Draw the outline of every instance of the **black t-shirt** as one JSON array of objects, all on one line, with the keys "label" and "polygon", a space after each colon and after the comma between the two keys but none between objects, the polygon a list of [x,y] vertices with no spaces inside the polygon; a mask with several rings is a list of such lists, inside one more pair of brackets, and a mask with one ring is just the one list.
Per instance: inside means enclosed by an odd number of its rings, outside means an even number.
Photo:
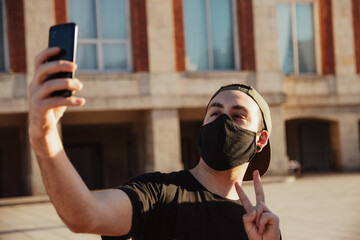
[{"label": "black t-shirt", "polygon": [[133,215],[132,226],[130,232],[127,236],[119,237],[103,237],[103,240],[108,239],[127,239],[131,237],[133,240],[146,239],[164,239],[168,240],[197,239],[224,239],[228,240],[235,239],[239,240],[248,239],[244,229],[242,217],[246,212],[239,200],[230,200],[219,196],[210,192],[197,181],[189,171],[185,170],[166,174],[157,172],[141,175],[127,182],[119,188],[125,192],[129,197],[132,203],[133,209]]}]

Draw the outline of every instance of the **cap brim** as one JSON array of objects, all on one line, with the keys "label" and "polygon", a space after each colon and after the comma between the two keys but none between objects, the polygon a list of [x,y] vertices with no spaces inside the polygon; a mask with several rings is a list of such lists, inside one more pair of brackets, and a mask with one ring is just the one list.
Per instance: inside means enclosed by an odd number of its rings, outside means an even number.
[{"label": "cap brim", "polygon": [[270,141],[268,141],[267,145],[263,148],[261,152],[257,153],[256,154],[250,162],[247,169],[243,179],[243,181],[249,181],[253,180],[253,171],[258,170],[260,174],[260,176],[263,176],[267,171],[270,165],[271,153]]}]

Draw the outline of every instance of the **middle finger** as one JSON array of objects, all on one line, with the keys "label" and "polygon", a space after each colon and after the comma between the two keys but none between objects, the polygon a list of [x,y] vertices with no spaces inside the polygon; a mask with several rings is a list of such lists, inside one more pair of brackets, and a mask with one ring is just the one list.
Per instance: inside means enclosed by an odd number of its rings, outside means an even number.
[{"label": "middle finger", "polygon": [[51,74],[59,72],[70,72],[75,71],[76,68],[76,64],[72,62],[60,60],[61,61],[57,61],[45,63],[40,65],[35,74],[34,78],[34,82],[37,86],[38,85],[42,84],[48,77],[50,73]]},{"label": "middle finger", "polygon": [[43,98],[48,98],[52,92],[66,89],[72,92],[75,91],[79,91],[82,89],[83,85],[78,79],[74,78],[67,78],[65,79],[55,79],[50,81],[46,81],[38,90],[37,94],[38,98],[45,99]]},{"label": "middle finger", "polygon": [[264,203],[262,202],[263,203],[259,203],[253,208],[255,209],[257,213],[256,220],[256,226],[259,227],[259,225],[260,219],[263,213],[270,212],[270,211]]},{"label": "middle finger", "polygon": [[254,190],[255,188],[256,202],[257,204],[261,203],[265,203],[265,198],[263,189],[260,178],[259,171],[257,170],[253,172]]}]

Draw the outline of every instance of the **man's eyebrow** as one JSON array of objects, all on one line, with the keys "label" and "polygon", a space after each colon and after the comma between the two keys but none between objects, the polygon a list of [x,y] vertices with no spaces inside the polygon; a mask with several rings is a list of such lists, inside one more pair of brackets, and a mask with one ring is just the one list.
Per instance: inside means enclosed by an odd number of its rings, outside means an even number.
[{"label": "man's eyebrow", "polygon": [[[247,108],[243,106],[239,105],[234,105],[233,104],[232,109],[237,110],[242,110],[247,113],[249,112]],[[209,109],[213,107],[224,108],[224,105],[218,102],[214,102],[210,105],[209,105],[208,109]]]},{"label": "man's eyebrow", "polygon": [[210,109],[212,107],[224,108],[224,105],[218,102],[214,102],[207,108]]},{"label": "man's eyebrow", "polygon": [[232,109],[239,110],[243,110],[247,112],[249,112],[247,108],[243,106],[238,105],[234,105],[232,108]]}]

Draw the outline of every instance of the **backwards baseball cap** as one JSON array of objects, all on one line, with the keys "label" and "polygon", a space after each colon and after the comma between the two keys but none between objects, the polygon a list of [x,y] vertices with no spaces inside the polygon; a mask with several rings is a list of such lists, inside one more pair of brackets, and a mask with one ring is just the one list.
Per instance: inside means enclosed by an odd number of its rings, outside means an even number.
[{"label": "backwards baseball cap", "polygon": [[[224,91],[233,90],[237,90],[242,92],[246,94],[252,98],[256,102],[259,107],[263,119],[264,129],[270,134],[272,129],[272,125],[270,113],[270,109],[267,103],[261,95],[252,87],[248,85],[240,84],[230,84],[232,85],[227,85],[220,88],[211,98],[207,107],[207,110],[212,99],[220,93]],[[257,152],[250,162],[243,179],[244,181],[248,181],[253,180],[253,171],[258,170],[261,177],[266,173],[270,165],[271,153],[270,143],[269,139],[267,145],[263,148],[261,152]]]}]

